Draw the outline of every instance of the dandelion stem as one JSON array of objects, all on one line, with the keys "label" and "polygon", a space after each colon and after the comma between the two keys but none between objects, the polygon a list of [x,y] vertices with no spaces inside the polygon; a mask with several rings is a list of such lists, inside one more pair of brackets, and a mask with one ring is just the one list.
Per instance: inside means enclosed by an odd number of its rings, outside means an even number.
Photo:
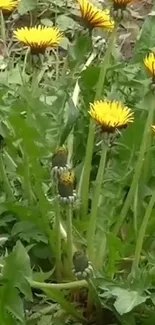
[{"label": "dandelion stem", "polygon": [[[97,290],[94,284],[92,279],[90,278],[87,279],[89,290],[88,294],[87,309],[88,317],[90,316],[90,312],[92,312],[92,308],[95,300],[95,303],[97,311],[97,319],[101,321],[102,324],[101,316],[102,318],[102,306],[100,298]],[[100,325],[100,322],[99,323]]]},{"label": "dandelion stem", "polygon": [[[74,137],[73,131],[72,130],[68,138],[68,165],[71,166],[71,161],[73,153]],[[79,98],[80,89],[79,84],[79,80],[77,80],[73,91],[72,100],[75,106],[76,107],[77,107]],[[83,71],[88,67],[89,67],[92,62],[96,56],[96,53],[95,52],[91,53],[91,54],[83,67],[81,71]]]},{"label": "dandelion stem", "polygon": [[29,161],[28,156],[25,148],[24,153],[23,161],[24,167],[24,185],[26,197],[26,199],[28,199],[29,206],[30,205],[32,205],[33,201],[33,197],[32,192],[30,178]]},{"label": "dandelion stem", "polygon": [[[93,119],[90,120],[87,142],[85,160],[82,174],[83,176],[81,183],[81,199],[82,203],[81,212],[83,218],[85,218],[87,214],[88,207],[89,187],[90,174],[91,170],[91,165],[93,150],[95,132]],[[105,81],[107,69],[109,68],[110,61],[110,57],[112,50],[116,34],[116,28],[112,33],[109,39],[109,43],[106,51],[100,71],[99,78],[97,84],[95,98],[94,100],[100,99]]]},{"label": "dandelion stem", "polygon": [[60,290],[80,288],[83,287],[88,287],[88,285],[87,281],[83,280],[76,281],[65,283],[61,283],[55,284],[57,283],[51,283],[37,282],[30,279],[28,279],[29,282],[31,286],[32,287],[43,290],[46,289]]},{"label": "dandelion stem", "polygon": [[[40,209],[41,219],[45,233],[48,239],[49,246],[51,250],[52,254],[54,250],[53,240],[53,237],[52,230],[51,230],[48,218],[48,210],[49,212],[51,207],[50,207],[49,203],[46,198],[40,182],[39,181],[37,175],[35,175],[35,193],[38,198],[39,202]],[[35,171],[35,165],[33,161],[32,162],[32,166],[34,171]]]},{"label": "dandelion stem", "polygon": [[91,212],[88,227],[87,237],[88,257],[93,264],[94,261],[94,238],[96,227],[97,215],[98,207],[100,196],[101,189],[103,178],[106,162],[107,153],[108,149],[108,145],[103,142],[102,145],[102,151],[100,161],[96,178],[95,182],[94,187],[93,195]]},{"label": "dandelion stem", "polygon": [[133,259],[131,273],[134,276],[140,260],[140,256],[144,239],[148,223],[150,217],[152,212],[153,207],[155,204],[155,191],[153,191],[152,196],[150,200],[147,208],[142,222],[139,230],[138,235],[135,252],[135,258]]},{"label": "dandelion stem", "polygon": [[2,152],[0,152],[0,177],[4,187],[5,193],[8,199],[12,201],[16,200],[15,199],[15,198],[13,194],[12,189],[7,176],[3,160]]},{"label": "dandelion stem", "polygon": [[57,282],[60,282],[61,280],[61,271],[62,267],[61,258],[61,238],[60,221],[60,208],[59,203],[56,197],[56,201],[55,208],[56,206],[55,215],[55,225],[56,241],[56,268]]},{"label": "dandelion stem", "polygon": [[68,269],[70,276],[72,273],[72,267],[73,263],[72,265],[73,253],[73,244],[72,227],[72,206],[70,205],[69,204],[66,210],[67,214],[67,247],[68,263]]},{"label": "dandelion stem", "polygon": [[125,219],[129,210],[130,206],[131,203],[137,188],[137,187],[140,177],[144,161],[145,154],[146,152],[148,137],[149,133],[151,130],[151,124],[153,123],[154,111],[154,98],[151,93],[151,97],[150,94],[148,100],[149,106],[148,104],[149,109],[148,116],[146,122],[142,140],[138,157],[137,162],[135,167],[135,171],[133,177],[129,192],[128,193],[127,197],[119,217],[114,228],[114,234],[118,235],[119,230]]}]

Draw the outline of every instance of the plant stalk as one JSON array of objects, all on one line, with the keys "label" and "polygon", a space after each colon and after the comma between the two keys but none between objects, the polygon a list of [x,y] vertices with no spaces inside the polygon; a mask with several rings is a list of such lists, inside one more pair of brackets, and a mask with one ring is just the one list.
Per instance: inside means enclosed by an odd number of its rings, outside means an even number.
[{"label": "plant stalk", "polygon": [[61,238],[60,221],[60,208],[59,203],[56,197],[56,205],[55,221],[55,225],[56,241],[56,270],[57,282],[60,282],[61,280],[61,272],[62,268],[61,255]]},{"label": "plant stalk", "polygon": [[99,295],[95,286],[92,279],[90,278],[88,278],[87,281],[89,290],[88,294],[87,307],[87,316],[90,317],[90,313],[92,313],[92,309],[95,301],[96,308],[96,311],[97,317],[96,317],[99,323],[98,324],[102,323],[102,304]]},{"label": "plant stalk", "polygon": [[[44,230],[47,236],[49,244],[52,253],[53,255],[54,248],[53,241],[53,237],[52,230],[51,230],[48,218],[48,211],[50,211],[50,205],[46,198],[40,182],[39,181],[37,175],[35,175],[35,191],[37,198],[38,196],[40,209],[41,218]],[[35,171],[34,167],[36,166],[33,166],[34,171]]]},{"label": "plant stalk", "polygon": [[71,205],[67,205],[69,206],[66,208],[67,226],[67,249],[68,263],[68,267],[69,275],[72,275],[73,259],[73,244],[72,227],[72,207]]},{"label": "plant stalk", "polygon": [[29,161],[28,156],[25,148],[24,153],[23,161],[24,167],[24,186],[26,197],[26,198],[28,201],[29,205],[32,205],[33,203],[33,196],[31,186],[30,178]]},{"label": "plant stalk", "polygon": [[[81,212],[82,218],[86,219],[85,218],[87,214],[88,208],[89,189],[89,185],[91,168],[91,164],[93,152],[94,140],[95,133],[94,122],[91,118],[90,120],[89,129],[88,134],[85,160],[82,175],[83,175],[81,183],[81,202],[82,200]],[[102,63],[98,80],[96,90],[96,92],[94,100],[96,100],[100,99],[102,94],[103,88],[105,81],[107,70],[109,68],[110,62],[110,58],[114,43],[116,34],[117,27],[112,33],[109,39],[109,43]]]},{"label": "plant stalk", "polygon": [[85,287],[88,287],[88,285],[87,281],[83,280],[76,281],[65,283],[61,283],[55,284],[57,283],[51,283],[37,282],[30,279],[28,279],[28,281],[32,287],[43,290],[46,289],[63,290],[69,289],[73,289]]},{"label": "plant stalk", "polygon": [[[72,130],[68,138],[68,165],[71,166],[71,161],[73,153],[74,137],[73,131]],[[78,104],[80,90],[79,83],[79,77],[78,80],[77,80],[73,91],[72,100],[75,106],[76,108]],[[92,52],[82,69],[81,71],[84,71],[87,67],[91,66],[90,65],[93,61],[96,56],[96,53],[94,52]]]},{"label": "plant stalk", "polygon": [[143,244],[143,243],[147,228],[150,216],[151,216],[152,210],[155,204],[155,189],[152,194],[152,196],[150,200],[147,208],[142,222],[139,230],[138,235],[135,252],[135,258],[133,259],[131,273],[134,276],[140,260],[140,256]]},{"label": "plant stalk", "polygon": [[0,152],[0,176],[2,183],[3,183],[5,192],[7,197],[10,201],[14,201],[15,199],[14,195],[13,194],[12,188],[9,182],[5,168],[2,155],[2,152]]},{"label": "plant stalk", "polygon": [[150,104],[150,106],[148,103],[149,109],[148,116],[146,122],[142,140],[138,157],[137,162],[135,167],[135,171],[133,177],[129,192],[128,193],[127,197],[119,217],[114,228],[114,234],[117,235],[120,229],[120,228],[124,221],[128,213],[130,206],[131,203],[137,188],[141,173],[144,161],[147,145],[148,137],[149,133],[151,130],[151,124],[153,123],[154,111],[154,95],[153,97],[151,93]]},{"label": "plant stalk", "polygon": [[106,160],[108,148],[108,144],[105,144],[103,139],[102,146],[102,151],[100,161],[96,178],[95,182],[94,187],[93,195],[91,212],[88,226],[87,239],[88,257],[89,259],[93,264],[94,260],[94,238],[96,227],[97,217],[98,207],[100,196],[101,188],[103,180],[104,170],[105,172]]}]

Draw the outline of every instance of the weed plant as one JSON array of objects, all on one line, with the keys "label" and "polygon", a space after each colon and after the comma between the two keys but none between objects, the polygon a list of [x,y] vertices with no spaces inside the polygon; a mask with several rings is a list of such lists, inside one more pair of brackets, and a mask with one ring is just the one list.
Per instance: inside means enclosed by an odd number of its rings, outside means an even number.
[{"label": "weed plant", "polygon": [[[155,95],[154,91],[155,73],[155,21],[154,8],[146,18],[138,34],[130,61],[126,59],[121,53],[120,35],[124,22],[128,23],[129,30],[135,1],[125,0],[112,0],[107,3],[71,0],[38,0],[0,1],[0,19],[1,27],[0,50],[0,210],[0,325],[100,324],[109,325],[155,325],[155,240],[154,236],[155,222],[155,148],[154,144],[155,132]],[[139,7],[142,1],[137,1]]]}]

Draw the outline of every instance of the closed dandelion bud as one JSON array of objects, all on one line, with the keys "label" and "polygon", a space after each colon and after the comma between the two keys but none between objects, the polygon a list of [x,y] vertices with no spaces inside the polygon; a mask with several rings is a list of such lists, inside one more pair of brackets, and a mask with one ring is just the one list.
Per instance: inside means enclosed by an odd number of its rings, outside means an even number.
[{"label": "closed dandelion bud", "polygon": [[57,176],[61,174],[62,172],[67,171],[67,163],[68,149],[64,146],[60,147],[58,147],[56,151],[52,157],[52,169],[54,173],[55,176]]},{"label": "closed dandelion bud", "polygon": [[93,275],[93,268],[91,263],[88,259],[86,255],[83,251],[76,251],[73,257],[73,272],[77,279],[83,279],[89,277],[91,275]]},{"label": "closed dandelion bud", "polygon": [[74,189],[75,179],[75,177],[74,172],[68,171],[62,173],[61,174],[58,181],[58,195],[61,203],[66,204],[74,204],[76,199],[76,193]]}]

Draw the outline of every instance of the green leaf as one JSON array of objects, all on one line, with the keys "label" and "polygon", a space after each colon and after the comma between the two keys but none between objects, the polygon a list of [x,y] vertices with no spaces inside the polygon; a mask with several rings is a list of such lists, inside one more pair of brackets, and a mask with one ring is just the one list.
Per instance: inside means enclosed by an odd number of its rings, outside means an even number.
[{"label": "green leaf", "polygon": [[23,15],[29,11],[30,11],[36,8],[38,3],[38,1],[36,0],[21,0],[18,8],[18,12],[22,15]]},{"label": "green leaf", "polygon": [[31,240],[39,242],[40,241],[47,243],[47,239],[46,238],[37,228],[34,224],[28,221],[22,221],[20,222],[16,222],[14,226],[13,227],[11,232],[12,236],[14,236],[18,235],[20,238],[29,243]]},{"label": "green leaf", "polygon": [[38,325],[51,325],[52,323],[52,316],[50,315],[44,315],[46,316],[42,316],[38,323]]},{"label": "green leaf", "polygon": [[14,318],[18,320],[22,323],[24,322],[24,310],[22,301],[20,297],[19,296],[18,291],[17,289],[12,287],[13,288],[9,288],[9,292],[6,299],[5,303],[5,307],[7,311],[12,314]]},{"label": "green leaf", "polygon": [[136,291],[132,291],[116,287],[112,289],[111,288],[111,293],[113,296],[117,296],[117,298],[114,304],[114,306],[119,314],[122,315],[129,312],[135,307],[140,304],[141,304],[147,300],[149,298],[145,295],[142,295]]},{"label": "green leaf", "polygon": [[61,305],[62,308],[69,314],[82,321],[86,321],[85,320],[81,314],[66,300],[62,292],[57,290],[55,290],[45,289],[44,291],[47,295],[47,296],[53,300],[54,300]]},{"label": "green leaf", "polygon": [[142,28],[140,37],[136,44],[133,55],[132,61],[136,62],[141,61],[143,62],[143,59],[148,52],[155,47],[154,27],[155,25],[155,16],[153,16],[149,15],[146,19],[144,23]]},{"label": "green leaf", "polygon": [[73,64],[73,60],[77,64],[78,61],[78,65],[84,62],[85,57],[91,50],[91,40],[89,36],[87,35],[80,35],[80,36],[76,38],[75,43],[71,46],[70,46],[68,50],[70,62],[71,61]]},{"label": "green leaf", "polygon": [[30,300],[32,300],[32,296],[30,287],[26,279],[27,277],[31,278],[32,276],[29,257],[26,250],[22,244],[18,241],[12,252],[6,259],[5,264],[3,270],[3,275],[4,279],[7,279],[14,287],[18,287],[23,294]]},{"label": "green leaf", "polygon": [[71,18],[65,15],[59,15],[57,19],[57,23],[60,29],[63,31],[70,29],[74,30],[77,26],[77,23]]},{"label": "green leaf", "polygon": [[47,272],[41,272],[43,271],[37,272],[33,272],[33,280],[39,282],[43,282],[50,278],[53,274],[55,270],[55,269],[54,267],[51,271]]},{"label": "green leaf", "polygon": [[79,113],[78,109],[75,106],[72,99],[70,98],[68,102],[69,107],[68,118],[65,126],[62,132],[60,140],[60,145],[64,144],[65,141],[72,129],[78,117]]}]

